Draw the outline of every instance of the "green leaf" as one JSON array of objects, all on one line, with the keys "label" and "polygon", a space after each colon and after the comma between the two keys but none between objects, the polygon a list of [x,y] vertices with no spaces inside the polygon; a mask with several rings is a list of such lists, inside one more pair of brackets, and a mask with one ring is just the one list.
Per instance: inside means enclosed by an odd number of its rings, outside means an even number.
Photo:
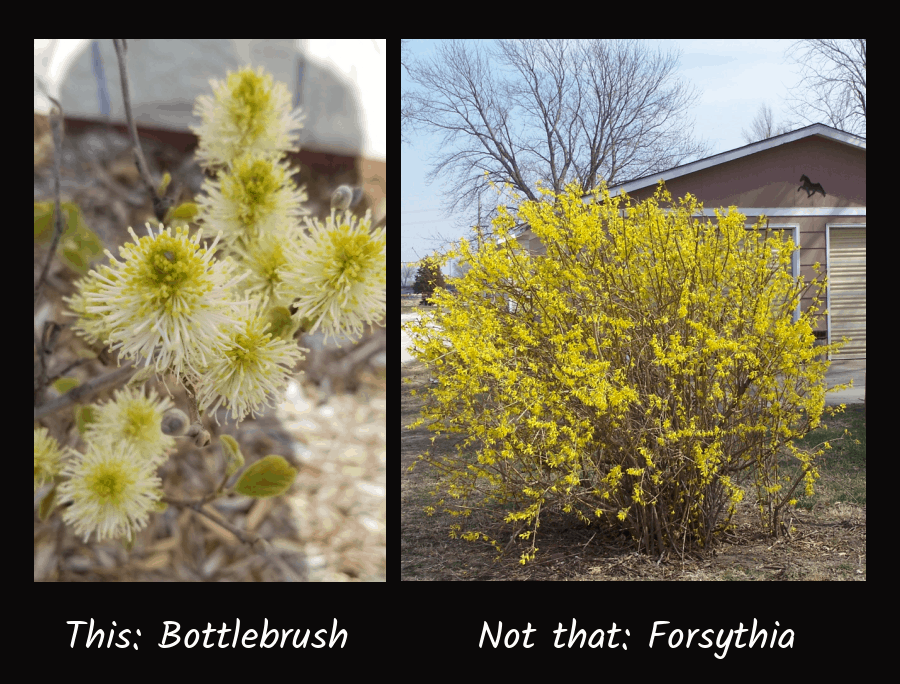
[{"label": "green leaf", "polygon": [[269,455],[252,465],[244,472],[234,488],[236,492],[256,498],[265,498],[280,495],[287,491],[296,477],[297,470],[290,465],[284,457],[277,455]]},{"label": "green leaf", "polygon": [[160,197],[164,197],[170,183],[172,179],[170,174],[167,170],[164,175],[158,188],[157,195]]},{"label": "green leaf", "polygon": [[230,476],[243,466],[245,461],[237,441],[231,435],[221,435],[220,438],[225,456],[226,464],[226,475]]},{"label": "green leaf", "polygon": [[34,202],[34,239],[35,243],[40,244],[48,243],[52,236],[52,228],[53,204],[49,202]]},{"label": "green leaf", "polygon": [[160,500],[151,504],[150,509],[151,510],[158,513],[164,513],[168,508],[168,503],[164,501]]},{"label": "green leaf", "polygon": [[120,538],[118,540],[119,542],[126,551],[129,552],[133,549],[135,542],[135,536],[133,532],[130,537]]},{"label": "green leaf", "polygon": [[137,371],[131,378],[126,385],[130,387],[138,387],[143,385],[157,372],[154,366],[148,364]]},{"label": "green leaf", "polygon": [[268,326],[267,330],[274,337],[290,340],[299,327],[299,321],[295,321],[291,315],[290,309],[286,307],[274,307],[267,313],[268,321]]},{"label": "green leaf", "polygon": [[[91,261],[103,253],[103,245],[100,239],[85,223],[80,208],[72,202],[63,202],[61,206],[63,217],[63,233],[60,240],[57,252],[62,262],[81,275],[87,275]],[[47,244],[52,240],[54,228],[54,219],[53,202],[34,202],[34,239],[36,244]]]},{"label": "green leaf", "polygon": [[199,206],[195,203],[187,202],[175,207],[171,208],[168,212],[165,218],[165,223],[178,224],[185,224],[193,222],[199,211]]},{"label": "green leaf", "polygon": [[76,426],[80,434],[84,435],[86,432],[87,426],[96,421],[97,414],[95,406],[91,405],[76,405],[75,410]]},{"label": "green leaf", "polygon": [[55,484],[39,503],[39,520],[44,521],[48,518],[53,509],[56,507],[57,501],[56,492],[57,494],[57,485]]},{"label": "green leaf", "polygon": [[80,383],[78,379],[73,377],[61,377],[53,382],[53,388],[61,394],[65,394],[79,385]]}]

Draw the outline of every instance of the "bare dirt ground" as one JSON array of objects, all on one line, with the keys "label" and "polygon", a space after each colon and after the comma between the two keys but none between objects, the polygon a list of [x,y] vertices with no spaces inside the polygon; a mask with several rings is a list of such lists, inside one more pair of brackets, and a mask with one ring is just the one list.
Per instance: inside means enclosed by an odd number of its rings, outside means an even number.
[{"label": "bare dirt ground", "polygon": [[[689,580],[833,580],[864,581],[866,577],[866,522],[864,449],[861,466],[848,466],[845,459],[840,468],[828,469],[828,458],[820,462],[821,478],[816,486],[817,493],[808,510],[799,507],[784,522],[796,529],[789,538],[774,539],[763,534],[749,492],[735,514],[736,531],[705,556],[682,560],[674,556],[659,560],[635,553],[630,539],[599,528],[586,526],[573,517],[543,517],[536,544],[540,550],[535,559],[523,567],[518,561],[531,542],[519,540],[498,562],[496,551],[485,542],[473,543],[448,537],[448,516],[425,516],[422,507],[433,502],[429,492],[434,483],[434,472],[421,462],[411,473],[407,471],[419,453],[430,447],[438,454],[451,452],[456,438],[440,436],[431,444],[432,433],[423,427],[408,431],[407,426],[416,420],[422,401],[410,391],[427,387],[429,372],[418,362],[403,367],[402,375],[411,381],[402,383],[402,448],[401,579],[425,581],[456,580]],[[829,428],[838,431],[850,425],[865,444],[864,406],[852,405],[842,417],[829,419]],[[498,540],[509,538],[510,528],[490,529]],[[475,511],[472,526],[477,528],[480,514]]]}]

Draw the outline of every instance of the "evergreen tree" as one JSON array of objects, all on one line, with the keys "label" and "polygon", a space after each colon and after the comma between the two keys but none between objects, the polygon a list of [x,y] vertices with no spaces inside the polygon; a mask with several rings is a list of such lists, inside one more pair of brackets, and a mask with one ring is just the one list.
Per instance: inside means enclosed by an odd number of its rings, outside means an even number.
[{"label": "evergreen tree", "polygon": [[431,258],[424,258],[418,269],[414,285],[414,292],[423,295],[423,302],[433,294],[436,288],[442,288],[446,286],[446,282],[438,264]]}]

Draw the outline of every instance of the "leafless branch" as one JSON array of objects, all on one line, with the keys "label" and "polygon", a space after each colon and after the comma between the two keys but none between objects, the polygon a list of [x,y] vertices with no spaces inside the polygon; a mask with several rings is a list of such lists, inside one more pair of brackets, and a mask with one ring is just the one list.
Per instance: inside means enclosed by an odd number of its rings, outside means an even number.
[{"label": "leafless branch", "polygon": [[54,164],[53,168],[54,190],[54,233],[46,259],[39,278],[34,288],[34,306],[37,307],[37,302],[48,274],[50,265],[55,254],[62,234],[62,220],[60,194],[60,170],[62,151],[64,112],[58,100],[48,94],[46,95],[54,105],[49,114],[54,144]]},{"label": "leafless branch", "polygon": [[789,50],[789,55],[802,67],[804,74],[797,86],[791,88],[791,92],[812,91],[813,98],[794,98],[796,104],[791,107],[792,111],[808,123],[825,123],[838,129],[865,135],[866,129],[866,39],[810,39],[796,42]]},{"label": "leafless branch", "polygon": [[164,497],[162,501],[183,508],[189,508],[230,532],[243,543],[249,546],[252,550],[271,563],[283,573],[286,581],[301,581],[300,577],[285,562],[272,547],[271,543],[256,533],[244,530],[234,525],[220,515],[215,515],[204,508],[207,503],[206,499],[197,501],[185,501]]},{"label": "leafless branch", "polygon": [[767,139],[788,132],[792,130],[792,126],[786,123],[776,126],[772,109],[764,103],[762,103],[759,110],[751,123],[751,127],[750,131],[742,131],[743,138],[747,144]]},{"label": "leafless branch", "polygon": [[171,204],[171,198],[162,197],[158,195],[140,144],[131,106],[129,84],[125,57],[126,53],[125,41],[121,39],[114,39],[114,43],[118,60],[124,105],[128,126],[131,134],[136,165],[153,203],[154,213],[159,221],[163,220]]},{"label": "leafless branch", "polygon": [[[62,143],[64,132],[64,112],[59,101],[45,92],[45,94],[54,105],[49,114],[54,144],[54,162],[53,166],[54,194],[54,234],[39,277],[34,290],[34,299],[33,304],[35,309],[49,273],[50,265],[56,253],[63,231],[60,192],[60,172],[62,152]],[[47,355],[49,351],[46,338],[47,325],[41,335],[34,333],[34,339],[37,364],[35,371],[33,401],[35,405],[42,401],[45,389],[49,383],[47,367]]]},{"label": "leafless branch", "polygon": [[107,374],[94,379],[71,390],[67,393],[40,406],[34,408],[34,418],[35,422],[47,416],[72,406],[76,403],[83,402],[105,389],[126,382],[135,371],[132,361],[127,361],[119,368]]},{"label": "leafless branch", "polygon": [[[440,154],[435,155],[428,180],[452,180],[447,210],[453,212],[474,207],[493,181],[499,188],[508,183],[521,199],[539,199],[538,180],[557,193],[575,179],[586,189],[596,187],[599,177],[609,182],[640,177],[706,155],[709,147],[692,141],[683,115],[697,97],[674,78],[678,55],[650,55],[635,41],[500,40],[492,51],[477,42],[471,50],[460,40],[441,44],[434,59],[403,64],[420,90],[408,94],[408,118],[431,132],[443,134]],[[499,61],[518,73],[512,78],[494,68]]]}]

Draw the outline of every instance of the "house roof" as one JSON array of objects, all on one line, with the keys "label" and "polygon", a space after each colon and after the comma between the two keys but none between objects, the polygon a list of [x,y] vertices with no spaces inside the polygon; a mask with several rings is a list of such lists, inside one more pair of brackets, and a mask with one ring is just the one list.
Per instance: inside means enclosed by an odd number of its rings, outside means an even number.
[{"label": "house roof", "polygon": [[[692,173],[796,141],[808,137],[819,136],[862,150],[866,150],[866,139],[850,133],[833,128],[823,124],[812,124],[812,125],[753,143],[663,171],[656,172],[609,187],[610,196],[616,194],[623,190],[627,193],[649,186],[655,186],[663,176],[667,181]],[[591,193],[584,193],[583,198],[590,197]]]},{"label": "house roof", "polygon": [[[681,177],[743,158],[806,138],[819,137],[862,151],[866,150],[866,139],[862,137],[821,124],[813,124],[803,128],[759,141],[669,169],[655,172],[633,179],[609,186],[610,196],[614,196],[623,191],[628,194],[646,188],[656,186],[663,178],[667,183]],[[747,207],[745,213],[753,216],[763,213],[769,216],[778,213],[776,208],[770,207],[757,208]],[[853,215],[865,212],[865,208],[844,207],[832,210],[832,214]],[[513,230],[513,235],[519,236],[528,231],[527,223],[518,223]],[[792,209],[792,215],[804,215],[817,209]],[[594,197],[591,192],[582,194],[583,201],[588,202]]]}]

